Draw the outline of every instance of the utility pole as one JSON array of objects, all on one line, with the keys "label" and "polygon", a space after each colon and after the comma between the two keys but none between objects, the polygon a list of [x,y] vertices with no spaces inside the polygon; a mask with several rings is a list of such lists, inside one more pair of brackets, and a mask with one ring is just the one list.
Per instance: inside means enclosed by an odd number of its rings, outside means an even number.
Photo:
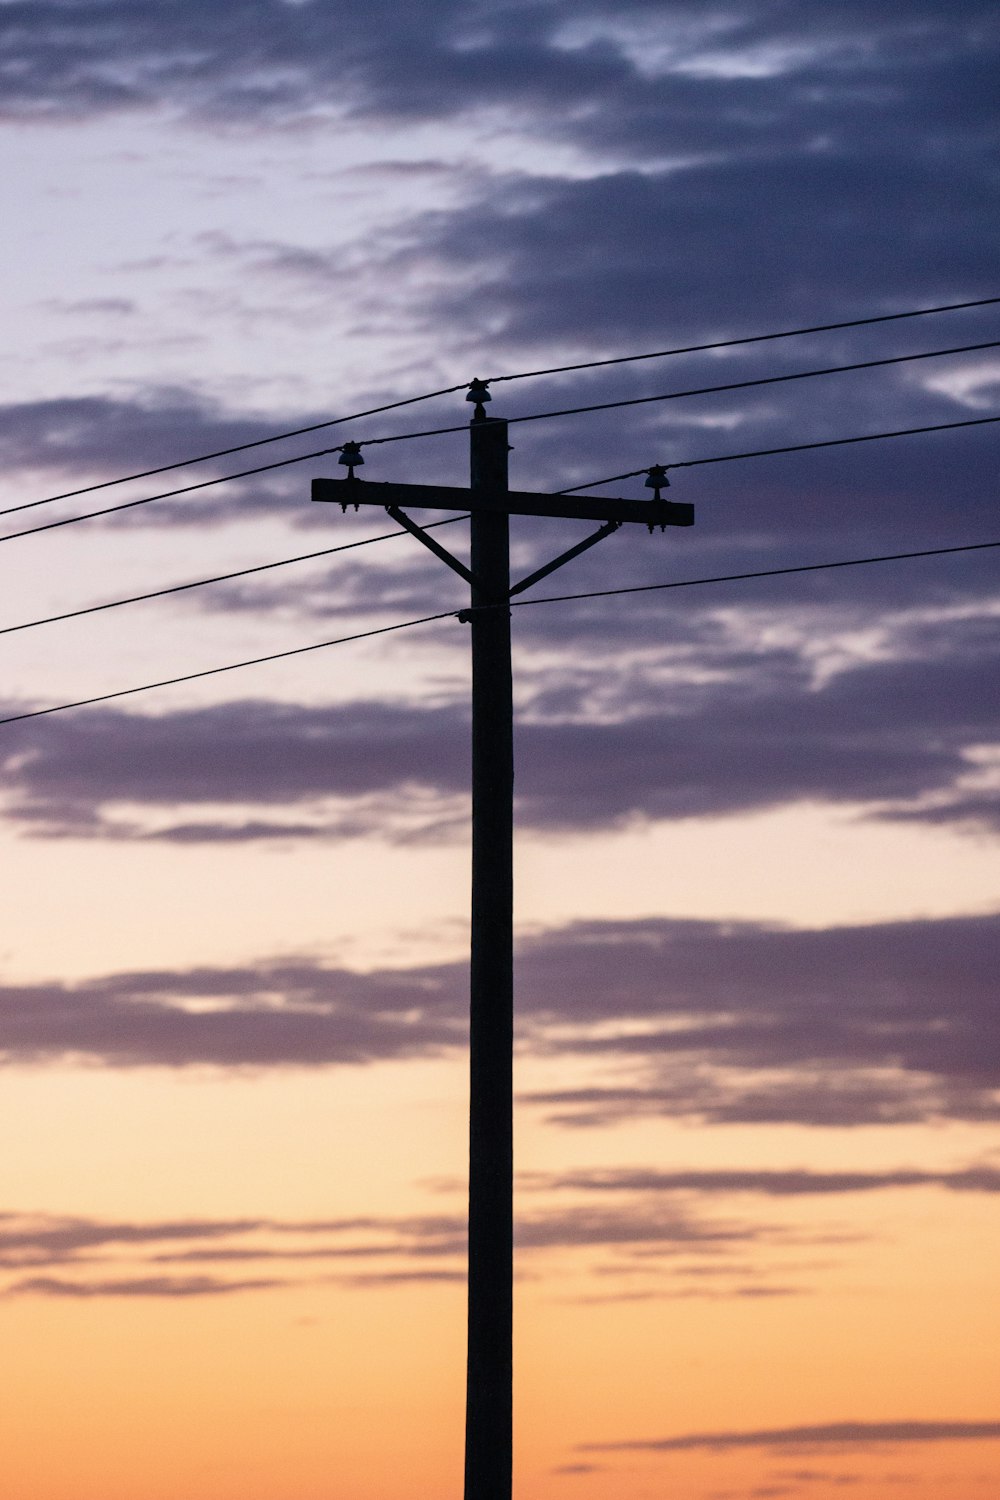
[{"label": "utility pole", "polygon": [[[466,398],[476,404],[470,428],[470,488],[364,482],[353,471],[364,463],[360,443],[344,443],[339,462],[349,468],[346,480],[314,479],[311,499],[342,505],[376,504],[471,585],[470,608],[458,617],[470,625],[472,661],[472,901],[471,906],[468,1329],[464,1500],[511,1500],[512,1432],[513,1133],[512,1128],[513,975],[513,732],[510,599],[629,522],[645,524],[649,531],[694,524],[693,506],[662,500],[660,490],[669,484],[663,466],[649,469],[646,484],[655,494],[647,501],[509,491],[507,421],[486,417],[487,382],[474,380]],[[512,586],[509,575],[509,515],[539,515],[604,521],[600,529]],[[468,568],[401,510],[401,505],[470,512],[471,554]]]},{"label": "utility pole", "polygon": [[[472,665],[472,885],[470,951],[470,1068],[468,1334],[464,1494],[467,1500],[508,1500],[511,1495],[513,1206],[512,1070],[513,1066],[513,728],[508,515],[502,511],[473,511],[470,519],[472,606],[470,617]],[[470,488],[473,494],[507,497],[508,423],[483,416],[474,417],[470,431]]]}]

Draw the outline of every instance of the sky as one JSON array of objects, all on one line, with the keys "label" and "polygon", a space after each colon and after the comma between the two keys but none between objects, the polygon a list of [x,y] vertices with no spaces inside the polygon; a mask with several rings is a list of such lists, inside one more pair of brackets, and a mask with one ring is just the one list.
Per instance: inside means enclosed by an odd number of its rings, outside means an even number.
[{"label": "sky", "polygon": [[[672,466],[669,497],[696,507],[691,529],[624,528],[534,590],[513,614],[516,721],[516,1099],[515,1494],[518,1500],[990,1500],[1000,1485],[996,1236],[1000,1188],[998,552],[939,550],[1000,541],[994,490],[1000,391],[1000,303],[749,343],[741,339],[997,297],[997,12],[986,0],[676,3],[276,0],[3,0],[0,419],[0,719],[0,1055],[0,1424],[8,1493],[29,1500],[429,1500],[460,1493],[464,1382],[469,717],[465,585],[378,511],[311,505],[310,479],[339,475],[337,445],[364,443],[364,479],[465,484],[469,380],[491,380],[491,414],[511,419],[511,485],[644,499],[646,467]],[[512,568],[521,576],[587,534],[588,523],[520,517],[512,525]],[[930,557],[733,581],[731,576],[920,550]],[[347,637],[358,639],[124,696],[125,690]],[[238,572],[212,584],[84,615],[91,607]],[[532,604],[532,598],[669,584],[690,586]],[[463,523],[437,535],[465,557]],[[943,430],[837,445],[918,426]]]}]

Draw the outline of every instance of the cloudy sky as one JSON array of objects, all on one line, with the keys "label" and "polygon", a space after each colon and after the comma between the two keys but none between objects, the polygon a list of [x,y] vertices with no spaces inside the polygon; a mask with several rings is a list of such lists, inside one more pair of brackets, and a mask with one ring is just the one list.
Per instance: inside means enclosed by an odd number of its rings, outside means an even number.
[{"label": "cloudy sky", "polygon": [[[1000,377],[996,75],[1000,20],[987,0],[745,0],[671,4],[544,0],[351,6],[340,0],[5,0],[0,8],[3,256],[0,397],[2,850],[0,1260],[5,1465],[10,1493],[41,1500],[433,1500],[459,1492],[462,1442],[469,764],[467,631],[453,616],[382,635],[365,633],[462,608],[465,586],[382,515],[310,505],[309,479],[339,473],[335,444],[364,442],[366,479],[465,483],[465,384],[489,377],[494,415],[512,418],[512,484],[550,491],[630,474],[600,493],[642,499],[644,467],[672,464],[670,497],[696,505],[691,530],[624,529],[526,597],[689,584],[514,611],[518,840],[516,1493],[519,1498],[989,1500],[1000,1483],[995,1244],[1000,1165],[996,959],[1000,922],[997,569],[1000,535],[995,493]],[[587,533],[588,523],[520,519],[512,525],[514,570],[524,574]],[[712,578],[918,550],[926,558],[713,584]],[[119,698],[123,690],[362,634],[365,638]],[[974,307],[750,343],[752,337],[975,301]],[[212,578],[222,581],[96,612],[93,607]],[[271,444],[266,438],[409,402]],[[464,525],[439,534],[461,555]]]}]

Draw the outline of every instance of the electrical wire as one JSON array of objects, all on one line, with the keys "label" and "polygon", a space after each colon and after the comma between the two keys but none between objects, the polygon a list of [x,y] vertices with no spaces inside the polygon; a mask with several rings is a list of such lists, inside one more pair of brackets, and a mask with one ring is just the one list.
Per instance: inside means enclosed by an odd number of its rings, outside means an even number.
[{"label": "electrical wire", "polygon": [[[778,331],[726,340],[519,372],[492,377],[485,384],[494,384],[552,374],[564,373],[690,353],[730,348],[815,333],[866,326],[991,305],[1000,302],[1000,297],[991,297],[919,309]],[[468,382],[464,382],[352,414],[279,432],[266,437],[77,488],[0,510],[1,516],[217,459],[258,447],[454,393],[467,388]]]},{"label": "electrical wire", "polygon": [[[140,594],[68,611],[17,624],[0,627],[0,636],[69,620],[210,585],[229,581],[302,562],[309,561],[407,535],[406,531],[400,527],[394,531],[312,552],[252,566],[222,574],[165,587]],[[425,524],[423,530],[450,525],[470,518],[466,515],[458,515]]]},{"label": "electrical wire", "polygon": [[[928,425],[912,428],[790,445],[766,449],[673,462],[660,466],[665,469],[684,468],[763,456],[777,455],[829,447],[845,445],[989,424],[1000,422],[1000,415],[948,423]],[[649,473],[650,465],[640,469],[600,479],[590,480],[582,484],[560,490],[555,493],[570,494]]]},{"label": "electrical wire", "polygon": [[853,328],[925,316],[933,314],[990,305],[1000,302],[1000,297],[990,297],[934,307],[798,328],[706,343],[538,369],[493,377],[484,383],[490,384],[605,367],[684,354],[730,348],[802,335]]},{"label": "electrical wire", "polygon": [[783,383],[815,377],[894,365],[948,355],[979,351],[1000,346],[1000,339],[969,345],[884,358],[790,373],[642,397],[636,397],[508,418],[511,424],[620,408],[686,397],[713,394]]},{"label": "electrical wire", "polygon": [[[871,556],[820,563],[744,572],[740,573],[617,588],[510,601],[510,609],[532,604],[548,604],[691,587],[844,568],[1000,548],[1000,539],[986,542]],[[471,615],[484,607],[468,607],[463,613]]]},{"label": "electrical wire", "polygon": [[[0,635],[21,631],[234,579],[357,548],[405,534],[401,529],[354,542],[253,566],[136,595],[8,626],[0,626]],[[1000,422],[1000,415],[843,438],[816,441],[803,444],[681,461],[661,466],[665,468],[682,468],[749,458],[923,434]],[[554,493],[568,495],[646,474],[650,471],[648,466],[562,489]],[[468,519],[465,514],[425,523],[425,530]]]},{"label": "electrical wire", "polygon": [[[512,416],[504,419],[510,425],[691,397],[723,393],[835,374],[882,367],[949,355],[973,352],[1000,347],[1000,339],[980,343],[915,353],[828,367],[822,367],[778,375],[638,397]],[[360,440],[358,447],[369,447],[422,438],[468,431],[467,423]],[[302,455],[306,458],[316,455]]]},{"label": "electrical wire", "polygon": [[346,416],[326,420],[208,453],[100,482],[0,510],[0,516],[13,513],[164,473],[231,455],[274,442],[280,441],[429,400],[465,389],[466,383],[400,400]]},{"label": "electrical wire", "polygon": [[1000,547],[1000,539],[986,542],[881,555],[741,573],[577,593],[523,600],[511,600],[501,604],[445,611],[329,640],[90,697],[0,718],[0,726],[106,702],[115,699],[271,662],[446,619],[467,619],[473,613],[488,613],[494,610],[660,591],[898,561],[978,551]]},{"label": "electrical wire", "polygon": [[280,460],[264,465],[188,485],[104,507],[6,534],[0,538],[0,543],[57,529],[84,521],[120,512],[155,502],[162,499],[171,498],[268,472],[313,458],[340,452],[340,447],[332,447]]},{"label": "electrical wire", "polygon": [[[507,419],[509,425],[683,398],[783,383],[820,376],[842,373],[1000,347],[1000,339],[975,344],[841,365],[692,389],[512,417]],[[0,536],[0,544],[144,505],[267,472],[343,450],[340,445],[313,451],[246,470],[105,507]],[[357,446],[369,447],[413,439],[468,431],[468,423],[362,440]]]},{"label": "electrical wire", "polygon": [[163,687],[181,684],[249,667],[321,650],[330,647],[394,632],[454,616],[457,611],[445,611],[352,634],[347,636],[268,654],[262,656],[98,695],[82,700],[0,718],[0,725],[49,715],[70,709],[89,706]]}]

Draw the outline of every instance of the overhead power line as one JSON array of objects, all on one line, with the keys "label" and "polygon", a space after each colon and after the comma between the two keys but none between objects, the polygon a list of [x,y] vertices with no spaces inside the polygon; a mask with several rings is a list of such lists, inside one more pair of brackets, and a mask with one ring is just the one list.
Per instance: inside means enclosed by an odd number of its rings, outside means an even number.
[{"label": "overhead power line", "polygon": [[[862,318],[801,327],[705,343],[523,371],[492,377],[485,383],[492,384],[700,352],[732,348],[804,335],[899,321],[953,311],[989,306],[1000,303],[1000,297],[990,297]],[[338,417],[278,432],[262,438],[178,460],[0,510],[0,515],[9,514],[209,461],[262,446],[458,392],[466,388],[468,382],[461,382],[451,386],[361,411],[345,417]]]},{"label": "overhead power line", "polygon": [[[0,626],[0,635],[15,633],[102,612],[132,604],[148,601],[199,588],[230,581],[303,562],[310,561],[408,535],[402,527],[391,532],[291,557],[255,565],[221,574],[151,590],[143,593],[59,613],[12,625]],[[425,524],[423,530],[454,524],[469,517],[458,515]]]},{"label": "overhead power line", "polygon": [[[480,606],[476,609],[517,608],[725,583],[979,551],[1000,548],[999,539],[980,543],[879,555],[684,580],[510,601],[501,605]],[[467,606],[460,610],[449,610],[355,633],[342,637],[285,650],[60,704],[0,718],[0,726],[94,705],[164,687],[181,684],[410,628],[449,618],[467,617],[473,611]]]},{"label": "overhead power line", "polygon": [[0,719],[0,725],[48,715],[70,709],[95,705],[122,697],[218,675],[248,667],[305,654],[330,647],[398,631],[434,621],[455,616],[455,611],[443,612],[375,628],[334,639],[264,655],[255,658],[180,675],[63,704],[10,716]]},{"label": "overhead power line", "polygon": [[686,346],[676,346],[672,348],[518,372],[514,374],[493,377],[485,383],[490,384],[605,367],[691,353],[731,348],[803,335],[846,329],[909,319],[945,312],[986,306],[1000,302],[999,296],[914,310],[822,324]]},{"label": "overhead power line", "polygon": [[1000,346],[1000,339],[980,343],[851,363],[753,379],[642,397],[635,397],[507,418],[510,423],[534,421],[652,403],[685,397],[722,393],[834,374],[888,366],[949,355],[979,351]]},{"label": "overhead power line", "polygon": [[[725,462],[762,456],[770,456],[830,447],[890,439],[910,435],[917,435],[1000,422],[1000,415],[897,430],[803,443],[737,453],[674,461],[660,466],[665,469],[677,469]],[[639,469],[585,482],[559,491],[562,494],[572,494],[648,473],[650,465]]]},{"label": "overhead power line", "polygon": [[1000,548],[1000,539],[986,542],[871,556],[820,563],[713,576],[689,580],[681,580],[645,585],[636,585],[606,590],[587,591],[556,596],[545,596],[524,600],[510,600],[511,609],[531,604],[546,604],[667,590],[860,566]]},{"label": "overhead power line", "polygon": [[[162,588],[135,595],[0,628],[0,635],[12,633],[227,581],[364,546],[405,534],[402,529],[374,537],[225,573]],[[865,434],[761,450],[674,461],[663,468],[681,468],[844,445],[999,423],[1000,415],[870,434]],[[650,465],[638,469],[587,481],[555,492],[566,495],[647,474]],[[424,531],[468,518],[460,515],[424,524]]]},{"label": "overhead power line", "polygon": [[[509,425],[704,395],[714,394],[898,364],[1000,347],[1000,339],[979,343],[790,373],[639,397],[511,417],[506,419]],[[215,477],[189,485],[48,522],[0,537],[0,543],[52,530],[170,498],[250,477],[341,451],[341,446],[313,451],[227,475]],[[361,440],[357,447],[368,447],[421,438],[468,431],[467,424],[455,424],[450,426]],[[925,430],[941,430],[950,425],[974,425],[956,422]]]},{"label": "overhead power line", "polygon": [[309,433],[429,400],[465,389],[465,383],[385,404],[349,415],[325,420],[243,443],[85,486],[0,510],[0,516],[70,498],[194,465]]},{"label": "overhead power line", "polygon": [[100,508],[10,533],[0,537],[0,543],[61,528],[88,520],[117,513],[165,499],[179,496],[253,476],[340,451],[339,447],[331,447],[284,459],[227,475],[219,476],[192,484]]},{"label": "overhead power line", "polygon": [[[813,369],[650,395],[512,416],[505,419],[509,425],[630,407],[691,397],[716,394],[888,366],[951,355],[980,351],[1000,347],[1000,339],[979,343]],[[465,423],[359,440],[358,447],[370,447],[421,438],[438,436],[467,431]]]}]

